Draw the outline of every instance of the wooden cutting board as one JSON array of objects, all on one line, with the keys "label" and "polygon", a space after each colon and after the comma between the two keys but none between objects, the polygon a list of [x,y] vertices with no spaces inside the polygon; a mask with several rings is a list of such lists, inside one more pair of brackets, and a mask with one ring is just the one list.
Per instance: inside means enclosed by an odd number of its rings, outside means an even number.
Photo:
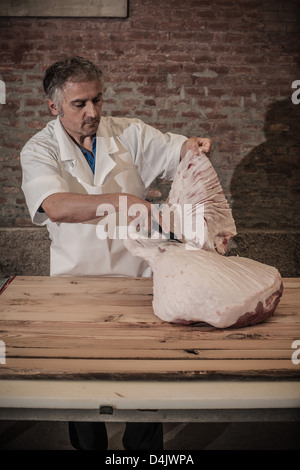
[{"label": "wooden cutting board", "polygon": [[[153,379],[162,380],[173,379],[262,378],[300,378],[300,365],[294,359],[300,358],[300,279],[284,279],[284,293],[275,314],[265,323],[241,329],[218,329],[202,323],[191,326],[184,326],[162,322],[154,315],[152,307],[152,278],[40,277],[16,277],[0,295],[0,340],[5,343],[6,363],[0,365],[0,379],[21,378],[86,379]],[[299,339],[298,347],[292,344]]]}]

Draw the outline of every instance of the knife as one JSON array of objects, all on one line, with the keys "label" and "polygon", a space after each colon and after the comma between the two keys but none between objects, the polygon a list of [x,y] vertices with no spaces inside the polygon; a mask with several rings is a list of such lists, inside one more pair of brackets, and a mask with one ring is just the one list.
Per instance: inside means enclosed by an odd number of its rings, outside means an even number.
[{"label": "knife", "polygon": [[178,239],[174,233],[175,232],[170,231],[169,233],[165,233],[162,228],[161,225],[158,225],[158,232],[166,237],[166,239],[170,241],[179,243],[183,243],[183,241]]}]

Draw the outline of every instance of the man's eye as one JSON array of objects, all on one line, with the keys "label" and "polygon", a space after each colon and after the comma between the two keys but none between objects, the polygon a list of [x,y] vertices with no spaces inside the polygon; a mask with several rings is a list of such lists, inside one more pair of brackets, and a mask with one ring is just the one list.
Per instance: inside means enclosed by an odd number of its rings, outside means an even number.
[{"label": "man's eye", "polygon": [[76,103],[74,106],[78,108],[83,108],[85,104],[83,103]]}]

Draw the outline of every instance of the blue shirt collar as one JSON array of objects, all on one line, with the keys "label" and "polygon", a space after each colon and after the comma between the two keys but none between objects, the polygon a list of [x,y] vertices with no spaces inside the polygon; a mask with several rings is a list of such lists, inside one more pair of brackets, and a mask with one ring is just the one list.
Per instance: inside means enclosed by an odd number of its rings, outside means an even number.
[{"label": "blue shirt collar", "polygon": [[96,149],[96,137],[94,137],[92,144],[92,152],[89,151],[79,146],[89,165],[93,172],[94,174],[95,172],[95,167]]}]

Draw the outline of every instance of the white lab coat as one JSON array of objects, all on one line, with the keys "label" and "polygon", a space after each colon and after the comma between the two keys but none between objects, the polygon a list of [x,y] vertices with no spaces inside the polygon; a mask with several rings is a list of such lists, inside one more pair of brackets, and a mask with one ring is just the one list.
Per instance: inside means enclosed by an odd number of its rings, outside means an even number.
[{"label": "white lab coat", "polygon": [[33,223],[40,225],[47,224],[51,241],[50,256],[50,274],[69,276],[95,275],[114,276],[151,276],[151,270],[141,258],[133,257],[124,246],[122,239],[99,239],[97,232],[98,219],[83,223],[52,223],[47,215],[39,210],[44,199],[52,194],[60,192],[68,192],[84,194],[100,194],[120,192],[132,194],[141,198],[145,197],[148,187],[157,176],[161,176],[172,179],[179,161],[181,147],[186,137],[170,133],[164,134],[137,119],[102,117],[97,133],[95,175],[91,170],[81,151],[65,131],[58,118],[52,121],[40,132],[30,139],[21,151],[21,161],[23,178],[22,187]]}]

